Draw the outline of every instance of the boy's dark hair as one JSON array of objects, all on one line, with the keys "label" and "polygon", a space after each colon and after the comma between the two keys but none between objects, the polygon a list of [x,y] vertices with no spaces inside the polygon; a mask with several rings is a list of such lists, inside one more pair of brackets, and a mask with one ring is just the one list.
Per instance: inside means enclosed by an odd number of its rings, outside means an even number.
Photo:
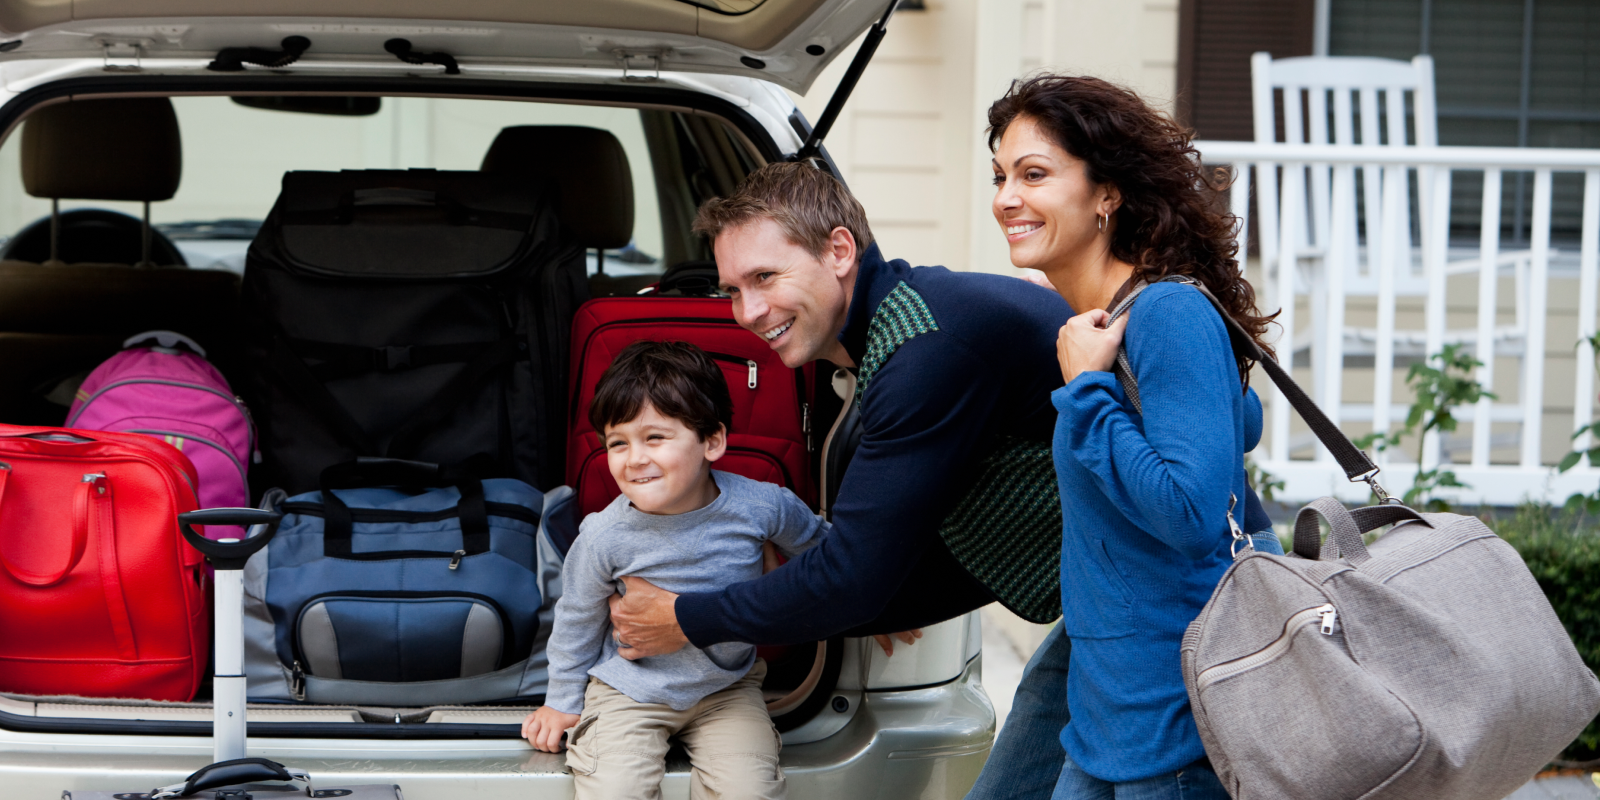
[{"label": "boy's dark hair", "polygon": [[726,379],[713,359],[697,346],[681,341],[640,341],[627,346],[616,358],[600,378],[589,412],[589,420],[595,431],[603,437],[606,426],[621,424],[637,418],[647,401],[662,415],[679,420],[696,433],[702,441],[722,428],[732,430],[732,402]]}]

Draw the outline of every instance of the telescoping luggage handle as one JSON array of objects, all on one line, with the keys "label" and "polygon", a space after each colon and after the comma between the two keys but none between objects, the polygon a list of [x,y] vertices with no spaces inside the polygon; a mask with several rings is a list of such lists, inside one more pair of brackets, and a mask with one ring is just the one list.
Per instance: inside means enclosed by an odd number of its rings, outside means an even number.
[{"label": "telescoping luggage handle", "polygon": [[[1258,363],[1305,421],[1319,441],[1329,450],[1350,481],[1367,483],[1382,505],[1399,504],[1398,499],[1391,497],[1375,479],[1381,469],[1337,427],[1274,359],[1265,353],[1211,292],[1202,284],[1187,276],[1169,276],[1159,281],[1184,283],[1198,290],[1215,308],[1228,331],[1233,350]],[[1131,400],[1138,406],[1138,390],[1124,352],[1119,351],[1118,374]],[[1145,287],[1140,286],[1128,295],[1113,315],[1113,319],[1126,311],[1136,296]],[[1295,552],[1302,554],[1297,535]]]},{"label": "telescoping luggage handle", "polygon": [[[250,557],[268,544],[276,533],[282,514],[274,510],[243,508],[213,508],[182,513],[178,517],[181,533],[189,544],[206,556],[216,571],[214,629],[213,729],[214,763],[190,775],[184,783],[152,790],[152,798],[186,797],[209,788],[259,780],[291,780],[290,776],[281,765],[262,759],[246,759],[246,678],[243,671],[244,641],[242,628],[243,570]],[[210,540],[194,529],[194,525],[226,525],[249,526],[247,538]]]},{"label": "telescoping luggage handle", "polygon": [[397,459],[364,457],[325,468],[320,479],[325,514],[324,555],[331,558],[349,558],[357,556],[379,556],[383,553],[357,554],[353,551],[353,514],[347,504],[332,490],[343,488],[395,487],[413,489],[456,487],[462,496],[457,507],[463,538],[462,548],[454,553],[450,569],[455,569],[462,557],[490,552],[491,540],[485,496],[481,480],[476,477],[476,470],[485,459],[473,459],[461,465],[442,466],[437,464]]}]

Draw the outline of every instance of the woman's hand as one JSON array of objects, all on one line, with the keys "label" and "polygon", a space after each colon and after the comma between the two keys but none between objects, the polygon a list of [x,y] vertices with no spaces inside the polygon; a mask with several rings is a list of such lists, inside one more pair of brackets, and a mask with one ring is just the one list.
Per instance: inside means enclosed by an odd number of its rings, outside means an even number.
[{"label": "woman's hand", "polygon": [[578,724],[581,716],[562,712],[548,706],[541,706],[527,717],[522,725],[522,735],[533,747],[544,752],[555,753],[562,749],[562,735],[569,729]]},{"label": "woman's hand", "polygon": [[627,593],[621,597],[613,595],[610,601],[610,613],[613,631],[619,646],[618,654],[629,661],[676,652],[689,643],[676,618],[674,605],[678,595],[659,588],[644,579],[625,575],[622,579]]},{"label": "woman's hand", "polygon": [[1059,331],[1057,353],[1065,382],[1070,383],[1081,373],[1087,371],[1109,371],[1114,362],[1129,318],[1125,315],[1105,328],[1111,314],[1101,309],[1097,309],[1072,317]]}]

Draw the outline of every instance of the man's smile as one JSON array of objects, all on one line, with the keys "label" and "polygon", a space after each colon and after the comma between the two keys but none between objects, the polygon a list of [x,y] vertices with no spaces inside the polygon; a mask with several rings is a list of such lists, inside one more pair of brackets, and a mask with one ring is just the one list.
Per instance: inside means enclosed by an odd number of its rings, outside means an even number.
[{"label": "man's smile", "polygon": [[779,325],[760,334],[766,341],[771,342],[775,341],[778,337],[791,328],[794,323],[794,319],[791,319]]}]

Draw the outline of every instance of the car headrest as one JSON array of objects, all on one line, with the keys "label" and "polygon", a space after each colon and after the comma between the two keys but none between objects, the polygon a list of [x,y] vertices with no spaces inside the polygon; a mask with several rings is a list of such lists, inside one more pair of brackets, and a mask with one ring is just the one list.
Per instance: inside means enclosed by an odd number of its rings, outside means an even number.
[{"label": "car headrest", "polygon": [[40,108],[24,119],[21,154],[23,186],[34,197],[118,201],[158,201],[173,198],[181,178],[181,143],[177,119],[170,100],[164,98],[117,98],[65,102]]},{"label": "car headrest", "polygon": [[632,175],[627,157],[619,140],[610,131],[580,126],[515,126],[502,129],[486,154],[480,171],[525,178],[552,180],[560,190],[560,216],[564,225],[585,247],[618,248],[627,245],[632,238],[634,207]]}]

